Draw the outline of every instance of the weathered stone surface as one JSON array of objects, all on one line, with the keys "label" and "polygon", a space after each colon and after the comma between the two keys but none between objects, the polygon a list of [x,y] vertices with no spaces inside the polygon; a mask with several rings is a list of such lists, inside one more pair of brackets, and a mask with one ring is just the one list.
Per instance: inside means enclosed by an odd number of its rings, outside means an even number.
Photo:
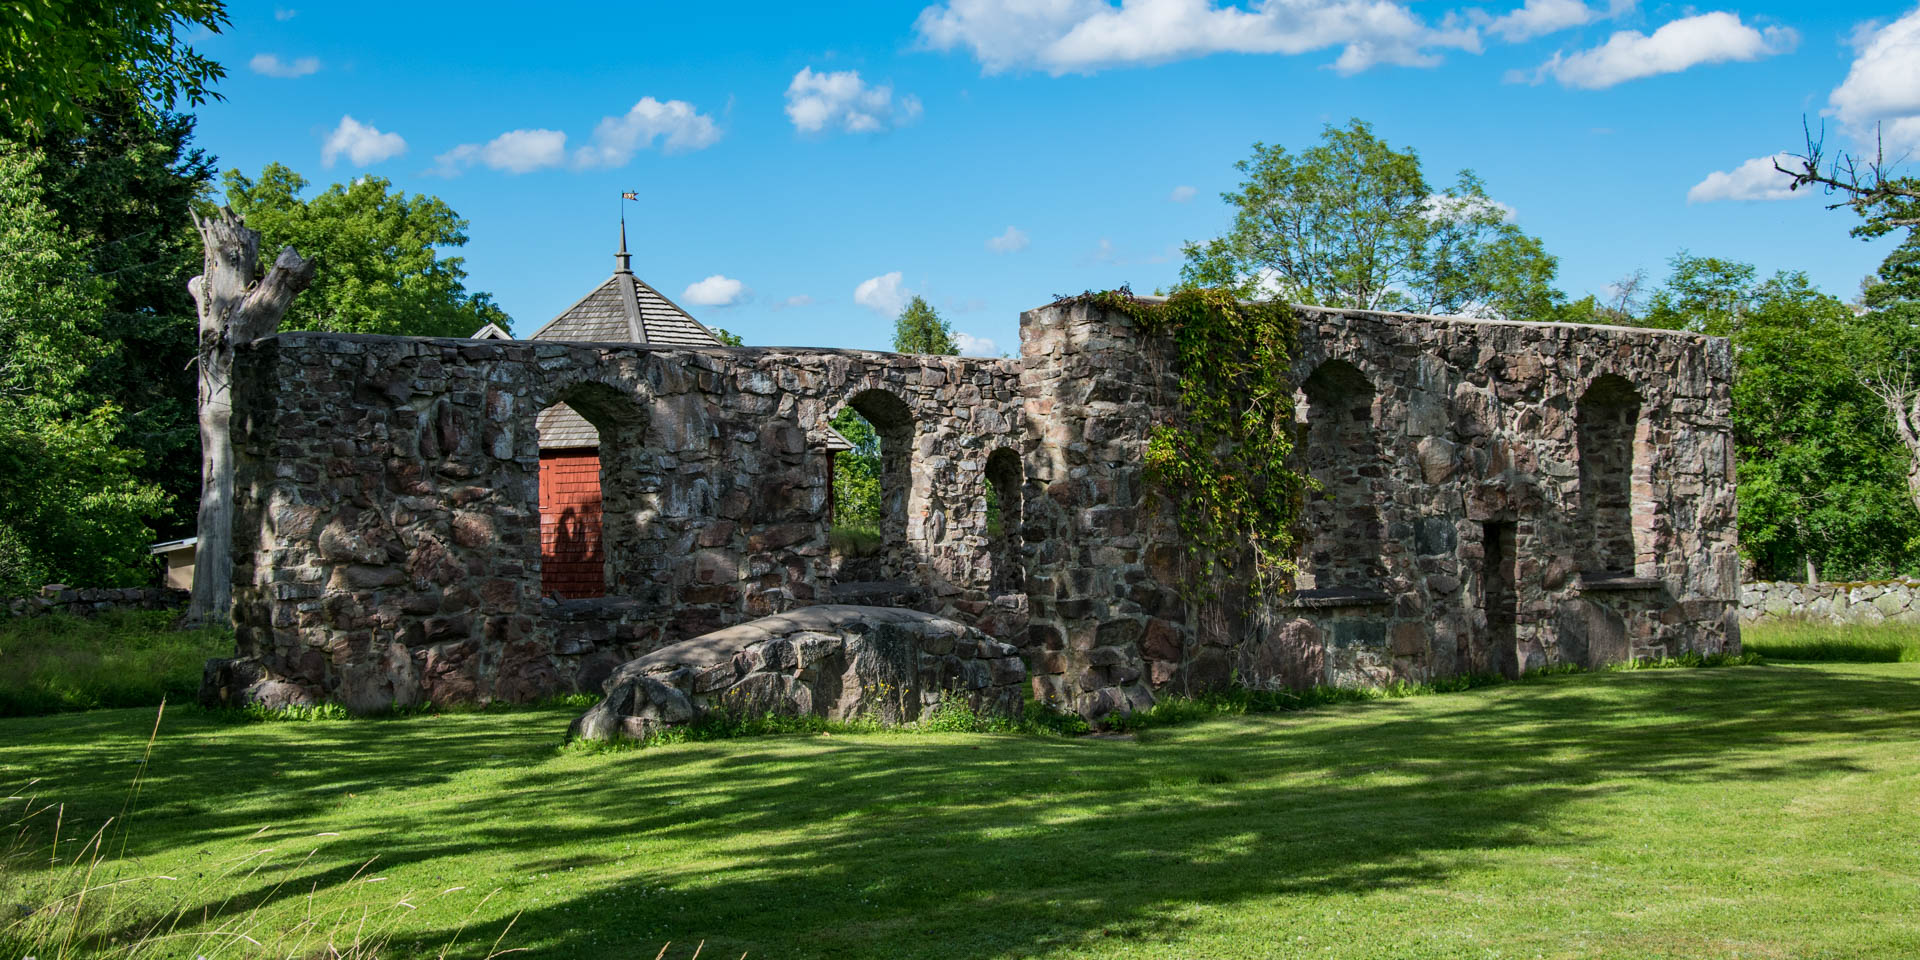
[{"label": "weathered stone surface", "polygon": [[[1026,631],[1026,605],[1020,582],[1018,447],[1024,432],[1015,362],[836,350],[667,349],[631,344],[562,344],[289,333],[250,344],[237,359],[235,628],[239,654],[258,658],[271,675],[331,700],[525,699],[582,689],[605,675],[605,665],[731,624],[831,599],[916,607],[1010,638]],[[544,603],[540,596],[537,416],[558,401],[577,409],[600,429],[607,600],[591,610]],[[829,543],[827,421],[848,404],[863,410],[884,434],[883,455],[892,473],[883,552],[842,591]],[[988,536],[988,460],[997,452],[1014,465],[1002,508],[1013,536]],[[390,642],[413,651],[395,678],[417,685],[410,694],[372,681]],[[432,653],[469,637],[478,642],[477,656]]]},{"label": "weathered stone surface", "polygon": [[[1081,301],[1023,314],[1021,384],[1031,436],[1024,451],[1029,483],[1047,493],[1027,503],[1029,538],[1044,544],[1029,560],[1030,607],[1028,658],[1040,671],[1033,688],[1042,699],[1093,717],[1172,684],[1185,692],[1228,681],[1264,686],[1366,684],[1693,651],[1737,650],[1737,570],[1730,429],[1731,356],[1724,340],[1685,333],[1302,308],[1301,347],[1293,370],[1303,422],[1303,467],[1321,486],[1306,504],[1301,565],[1313,602],[1249,595],[1235,562],[1224,564],[1215,602],[1196,608],[1167,601],[1182,581],[1186,551],[1172,507],[1146,484],[1142,461],[1152,426],[1179,422],[1178,373],[1169,344],[1142,336],[1126,317]],[[1629,589],[1599,589],[1581,571],[1633,578]],[[1107,524],[1102,507],[1131,506],[1129,526]],[[1113,625],[1127,619],[1143,624],[1130,646]],[[1115,668],[1114,659],[1149,664],[1144,673]],[[1097,434],[1074,427],[1098,419]]]},{"label": "weathered stone surface", "polygon": [[[210,685],[214,699],[296,695],[357,705],[531,698],[639,676],[620,663],[760,617],[794,615],[838,600],[911,608],[1021,646],[1035,696],[1091,717],[1233,682],[1272,686],[1374,683],[1739,647],[1728,344],[1690,333],[1302,308],[1296,380],[1303,469],[1318,482],[1305,508],[1299,595],[1254,596],[1241,557],[1226,557],[1207,603],[1182,599],[1190,558],[1171,501],[1146,481],[1143,459],[1152,427],[1180,421],[1172,344],[1093,304],[1069,301],[1023,314],[1020,360],[979,360],[834,350],[722,349],[284,334],[242,347],[235,356],[236,652],[259,673]],[[1015,664],[971,635],[921,635],[916,652],[939,662],[895,664],[842,630],[798,631],[656,680],[700,706],[726,694],[775,710],[844,710],[846,676],[898,676],[920,691],[1006,691]],[[599,429],[607,601],[559,604],[540,598],[537,414],[564,401]],[[883,554],[847,564],[829,548],[828,419],[845,405],[861,410],[882,437]],[[1883,591],[1849,589],[1814,599],[1759,596],[1760,609],[1840,611],[1867,621],[1920,617],[1920,609]],[[680,709],[647,699],[601,727],[633,732]],[[989,525],[988,488],[999,501],[999,528]],[[900,717],[926,708],[902,699]]]},{"label": "weathered stone surface", "polygon": [[1740,585],[1739,604],[1740,619],[1748,623],[1770,620],[1794,620],[1849,624],[1853,623],[1914,622],[1920,619],[1920,578],[1903,578],[1889,581],[1804,583],[1789,581],[1755,581]]},{"label": "weathered stone surface", "polygon": [[570,736],[589,739],[643,736],[671,726],[687,724],[714,710],[742,715],[819,716],[840,720],[869,715],[891,725],[922,719],[949,702],[962,702],[979,711],[1018,715],[1027,674],[1013,647],[956,621],[904,609],[830,604],[801,608],[664,647],[619,667],[605,682],[606,697],[574,723]]},{"label": "weathered stone surface", "polygon": [[75,588],[62,584],[50,584],[42,587],[38,594],[7,600],[7,615],[18,617],[32,617],[58,612],[84,617],[115,609],[159,610],[184,609],[190,597],[186,591],[163,587],[107,588]]}]

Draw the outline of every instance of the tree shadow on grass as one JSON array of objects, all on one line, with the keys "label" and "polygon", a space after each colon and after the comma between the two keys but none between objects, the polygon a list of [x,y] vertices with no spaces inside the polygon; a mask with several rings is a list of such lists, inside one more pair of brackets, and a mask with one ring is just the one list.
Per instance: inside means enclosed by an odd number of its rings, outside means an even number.
[{"label": "tree shadow on grass", "polygon": [[[1176,941],[1193,921],[1185,907],[1440,884],[1478,852],[1515,844],[1578,844],[1579,828],[1557,815],[1568,803],[1624,789],[1628,780],[1729,784],[1824,777],[1857,768],[1841,754],[1783,762],[1777,752],[1834,733],[1854,740],[1912,738],[1920,707],[1913,682],[1871,675],[1742,668],[1572,677],[1464,694],[1150,731],[1136,741],[911,736],[734,741],[552,761],[563,716],[507,715],[486,725],[424,720],[311,725],[312,736],[233,735],[177,764],[156,764],[144,822],[161,828],[134,838],[145,850],[253,833],[265,818],[287,830],[348,828],[325,862],[274,872],[300,890],[342,884],[358,863],[377,854],[387,869],[486,852],[509,861],[516,876],[573,870],[579,879],[555,901],[502,895],[491,921],[518,914],[513,940],[552,957],[632,957],[670,940],[705,939],[728,955],[823,957],[999,957],[1052,949],[1091,950],[1102,939]],[[420,794],[408,803],[354,811],[349,793],[401,789]],[[487,776],[486,795],[464,804],[454,779]],[[245,812],[222,808],[222,796],[260,799]],[[452,935],[452,923],[417,934],[435,945]],[[166,810],[197,797],[204,806],[168,816]]]}]

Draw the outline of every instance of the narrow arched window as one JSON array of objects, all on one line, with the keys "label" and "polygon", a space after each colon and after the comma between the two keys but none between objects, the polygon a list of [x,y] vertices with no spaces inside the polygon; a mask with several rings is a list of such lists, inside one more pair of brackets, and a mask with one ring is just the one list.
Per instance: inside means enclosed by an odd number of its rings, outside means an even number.
[{"label": "narrow arched window", "polygon": [[1304,422],[1304,460],[1317,489],[1309,492],[1304,511],[1305,553],[1300,586],[1306,589],[1378,589],[1385,576],[1381,556],[1385,530],[1375,496],[1375,481],[1382,473],[1373,420],[1375,390],[1362,371],[1352,364],[1338,359],[1323,362],[1301,385],[1299,401]]},{"label": "narrow arched window", "polygon": [[913,411],[902,399],[884,390],[868,389],[853,395],[832,422],[854,449],[836,454],[833,524],[835,550],[869,555],[879,559],[875,576],[898,577],[908,571],[908,503],[911,491],[914,426]]},{"label": "narrow arched window", "polygon": [[1598,377],[1580,398],[1576,414],[1579,477],[1577,528],[1585,533],[1586,554],[1580,558],[1582,570],[1590,575],[1630,576],[1635,574],[1639,552],[1636,531],[1634,488],[1643,430],[1640,395],[1626,379],[1611,374]]},{"label": "narrow arched window", "polygon": [[985,534],[989,542],[989,561],[991,565],[990,593],[995,596],[1024,592],[1024,568],[1021,550],[1023,515],[1023,472],[1019,456],[1012,449],[1002,448],[991,453],[986,463],[985,475],[988,504]]},{"label": "narrow arched window", "polygon": [[638,478],[632,470],[609,470],[639,442],[644,417],[632,399],[605,384],[587,383],[567,389],[560,400],[543,409],[535,419],[540,453],[538,499],[542,595],[570,599],[602,597],[620,581],[616,571],[610,569],[617,550],[610,550],[609,537],[607,517],[626,515]]}]

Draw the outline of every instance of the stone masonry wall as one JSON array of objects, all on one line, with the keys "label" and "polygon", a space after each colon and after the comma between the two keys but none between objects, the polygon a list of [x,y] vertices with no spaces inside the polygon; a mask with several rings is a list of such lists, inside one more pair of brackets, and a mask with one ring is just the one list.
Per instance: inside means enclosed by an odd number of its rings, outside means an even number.
[{"label": "stone masonry wall", "polygon": [[1899,580],[1866,582],[1824,582],[1812,584],[1788,581],[1760,581],[1744,583],[1740,588],[1740,613],[1742,621],[1749,623],[1774,620],[1795,620],[1843,624],[1920,623],[1920,579],[1907,578]]},{"label": "stone masonry wall", "polygon": [[[828,600],[825,425],[855,395],[882,390],[912,412],[913,474],[904,539],[888,545],[892,569],[907,576],[926,609],[1004,636],[1023,631],[1023,598],[993,595],[984,466],[995,449],[1017,447],[1022,428],[1013,363],[830,350],[656,349],[637,345],[419,339],[295,333],[278,335],[242,349],[236,360],[236,555],[234,616],[239,655],[261,666],[230,675],[267,677],[298,699],[333,700],[365,711],[427,700],[526,700],[554,692],[594,689],[614,666],[669,643],[798,605]],[[555,605],[540,598],[537,412],[563,400],[599,428],[608,601]]]},{"label": "stone masonry wall", "polygon": [[[1150,702],[1157,691],[1212,689],[1233,680],[1257,686],[1350,685],[1622,660],[1628,657],[1738,649],[1737,570],[1729,412],[1730,355],[1724,340],[1664,331],[1305,309],[1295,383],[1309,384],[1325,363],[1339,363],[1365,382],[1344,384],[1336,413],[1365,419],[1375,443],[1306,459],[1350,460],[1337,474],[1369,481],[1349,487],[1338,544],[1306,539],[1302,559],[1346,579],[1266,602],[1246,597],[1231,577],[1208,606],[1189,610],[1176,596],[1184,555],[1168,506],[1143,486],[1142,453],[1151,424],[1176,421],[1176,384],[1165,345],[1145,341],[1126,318],[1080,302],[1024,313],[1022,389],[1034,432],[1025,451],[1029,488],[1044,492],[1028,510],[1029,541],[1040,539],[1029,566],[1030,656],[1038,694],[1093,716]],[[1613,502],[1581,510],[1579,405],[1597,382],[1616,413],[1626,387],[1639,404],[1630,457],[1631,515],[1605,529],[1578,518],[1615,512]],[[1632,544],[1632,570],[1618,570],[1622,536]],[[1377,543],[1351,543],[1359,530],[1376,531]]]}]

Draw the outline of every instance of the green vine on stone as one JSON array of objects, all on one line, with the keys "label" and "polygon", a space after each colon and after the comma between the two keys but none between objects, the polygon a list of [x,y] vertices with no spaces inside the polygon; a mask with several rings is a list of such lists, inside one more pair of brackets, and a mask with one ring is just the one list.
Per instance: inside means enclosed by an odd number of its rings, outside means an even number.
[{"label": "green vine on stone", "polygon": [[1210,600],[1223,576],[1251,573],[1250,585],[1257,596],[1290,590],[1297,570],[1294,559],[1297,525],[1309,480],[1296,469],[1295,388],[1289,373],[1299,342],[1299,316],[1282,302],[1246,302],[1221,289],[1183,289],[1162,300],[1142,300],[1126,288],[1074,298],[1130,317],[1143,334],[1172,338],[1180,393],[1176,418],[1152,425],[1146,457],[1146,476],[1173,501],[1189,555],[1182,592],[1190,601]]}]

